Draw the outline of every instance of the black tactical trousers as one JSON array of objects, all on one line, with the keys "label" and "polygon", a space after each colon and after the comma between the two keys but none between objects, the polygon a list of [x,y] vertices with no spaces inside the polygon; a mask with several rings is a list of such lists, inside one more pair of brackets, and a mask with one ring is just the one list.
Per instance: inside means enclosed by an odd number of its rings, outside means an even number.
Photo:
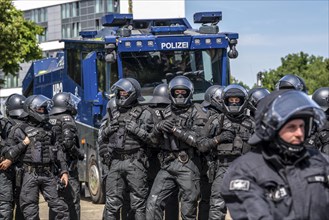
[{"label": "black tactical trousers", "polygon": [[[160,162],[158,158],[158,153],[161,151],[158,149],[152,149],[154,148],[150,149],[151,152],[149,156],[149,163],[150,165],[148,171],[148,178],[149,188],[151,189],[155,180],[156,176],[160,170]],[[170,198],[169,198],[165,207],[165,220],[178,220],[179,218],[179,206],[178,191],[177,189],[175,194],[174,192]],[[209,213],[209,208],[208,211]]]},{"label": "black tactical trousers", "polygon": [[132,158],[123,160],[115,159],[112,161],[106,180],[106,201],[103,219],[108,220],[112,220],[116,219],[117,214],[125,201],[124,198],[124,193],[128,190],[130,198],[130,205],[132,210],[135,214],[135,220],[145,220],[145,211],[146,201],[148,194],[147,171],[145,166],[142,162],[137,159]]},{"label": "black tactical trousers", "polygon": [[11,170],[12,169],[5,171],[0,170],[0,184],[1,188],[0,193],[0,219],[8,220],[12,220],[13,216],[13,205],[12,207],[13,199],[13,174]]},{"label": "black tactical trousers", "polygon": [[[72,220],[80,220],[80,184],[77,170],[75,170],[69,172],[69,183],[67,187],[62,190],[58,191],[59,196],[62,198],[69,208],[69,219]],[[55,213],[51,210],[49,210],[49,219],[54,219]]]},{"label": "black tactical trousers", "polygon": [[16,165],[15,170],[15,181],[13,191],[14,189],[14,206],[16,207],[12,208],[15,210],[15,220],[20,220],[24,219],[24,217],[20,207],[19,199],[22,185],[23,169],[21,165]]},{"label": "black tactical trousers", "polygon": [[224,220],[225,218],[226,212],[227,212],[225,203],[220,193],[224,175],[226,173],[228,166],[225,166],[217,165],[217,169],[214,181],[213,182],[211,189],[210,206],[209,216],[209,220]]},{"label": "black tactical trousers", "polygon": [[198,205],[199,205],[198,209],[198,220],[207,220],[209,219],[210,201],[211,189],[212,183],[209,183],[209,180],[206,174],[202,174],[201,177],[200,183],[201,193],[201,198]]},{"label": "black tactical trousers", "polygon": [[199,170],[195,163],[191,160],[184,164],[176,158],[167,164],[162,166],[162,169],[158,172],[147,201],[146,212],[146,220],[163,220],[163,211],[167,201],[170,196],[177,191],[178,186],[181,203],[181,213],[182,219],[196,219],[197,209],[197,204],[200,194],[200,175]]},{"label": "black tactical trousers", "polygon": [[55,220],[61,219],[65,220],[69,219],[68,208],[64,202],[59,196],[57,190],[57,183],[55,177],[51,171],[39,173],[33,172],[25,172],[24,174],[22,187],[20,197],[20,203],[21,209],[25,218],[29,220],[35,220],[39,219],[39,205],[38,207],[39,199],[39,191],[41,192],[49,207],[56,215]]}]

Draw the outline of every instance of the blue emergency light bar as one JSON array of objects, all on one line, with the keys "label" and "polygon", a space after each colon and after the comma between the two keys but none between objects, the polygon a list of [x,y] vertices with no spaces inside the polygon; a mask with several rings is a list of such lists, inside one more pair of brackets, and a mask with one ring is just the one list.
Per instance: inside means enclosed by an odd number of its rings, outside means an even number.
[{"label": "blue emergency light bar", "polygon": [[86,38],[93,38],[97,35],[97,31],[80,31],[79,34],[81,37]]},{"label": "blue emergency light bar", "polygon": [[216,12],[205,12],[195,13],[194,16],[194,23],[204,23],[202,24],[211,23],[217,23],[222,20],[222,12],[220,11]]},{"label": "blue emergency light bar", "polygon": [[122,27],[122,26],[130,24],[133,19],[133,15],[131,14],[127,14],[111,13],[113,14],[109,14],[102,17],[102,25],[106,27]]},{"label": "blue emergency light bar", "polygon": [[183,25],[178,25],[174,26],[152,26],[151,29],[151,33],[156,35],[163,34],[180,34],[185,33],[183,32],[187,30],[187,27]]}]

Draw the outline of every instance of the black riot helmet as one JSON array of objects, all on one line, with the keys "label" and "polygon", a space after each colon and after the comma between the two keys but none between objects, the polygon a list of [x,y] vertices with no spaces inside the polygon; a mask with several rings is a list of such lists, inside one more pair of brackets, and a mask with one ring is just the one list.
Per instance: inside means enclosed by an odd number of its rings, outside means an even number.
[{"label": "black riot helmet", "polygon": [[[137,102],[138,100],[138,92],[136,88],[131,81],[133,80],[128,80],[125,78],[123,78],[119,80],[111,87],[111,89],[115,94],[116,99],[116,103],[118,106],[127,107],[131,106],[132,104]],[[126,96],[122,96],[120,95],[120,91],[124,91],[128,93],[128,95]]]},{"label": "black riot helmet", "polygon": [[[247,105],[248,94],[246,89],[240,85],[236,84],[232,84],[224,88],[222,95],[223,105],[223,111],[227,113],[229,115],[233,115],[238,116],[244,113],[244,111]],[[241,100],[237,103],[232,103],[231,104],[230,99],[236,97],[240,99]]]},{"label": "black riot helmet", "polygon": [[291,74],[287,74],[280,79],[276,85],[276,90],[289,89],[293,89],[305,92],[307,95],[307,88],[305,83],[303,79],[300,77],[296,75]]},{"label": "black riot helmet", "polygon": [[223,104],[222,93],[225,87],[224,86],[216,85],[211,85],[206,91],[204,96],[204,100],[201,104],[205,107],[207,107],[211,106],[222,112],[223,110]]},{"label": "black riot helmet", "polygon": [[324,111],[325,111],[328,116],[329,114],[329,87],[323,87],[318,89],[313,93],[312,98],[323,110]]},{"label": "black riot helmet", "polygon": [[66,112],[72,115],[76,115],[77,113],[77,108],[78,104],[81,100],[80,98],[76,96],[69,92],[61,92],[56,94],[55,94],[52,99],[52,103],[53,105],[51,111],[48,113],[51,115],[62,113]]},{"label": "black riot helmet", "polygon": [[170,104],[171,102],[169,98],[168,87],[168,85],[164,83],[163,83],[156,86],[153,91],[153,96],[149,102],[151,104]]},{"label": "black riot helmet", "polygon": [[256,111],[255,120],[256,125],[255,132],[249,140],[250,144],[254,145],[263,141],[276,143],[275,146],[279,148],[279,150],[285,154],[291,155],[295,155],[302,151],[304,148],[303,144],[299,145],[295,145],[284,142],[278,135],[281,128],[288,122],[293,119],[303,119],[305,122],[305,135],[304,139],[306,139],[311,133],[314,122],[320,130],[325,125],[325,114],[318,104],[317,104],[303,92],[296,90],[279,90],[271,93],[261,100]]},{"label": "black riot helmet", "polygon": [[39,122],[40,122],[44,121],[48,119],[48,114],[52,105],[52,100],[42,95],[32,95],[27,98],[26,99],[23,106],[24,108],[24,110],[28,115],[29,116]]},{"label": "black riot helmet", "polygon": [[265,88],[254,88],[250,90],[249,89],[248,96],[248,107],[252,113],[255,113],[257,106],[261,99],[262,99],[266,96],[270,94],[270,92]]},{"label": "black riot helmet", "polygon": [[[190,105],[192,100],[194,89],[193,83],[191,81],[188,77],[184,76],[175,76],[169,83],[168,88],[169,92],[169,96],[172,102],[175,106],[182,107],[186,107]],[[176,94],[178,93],[176,92],[181,90],[185,90],[186,94]]]},{"label": "black riot helmet", "polygon": [[145,101],[145,100],[141,94],[141,86],[140,84],[136,79],[132,78],[125,78],[129,81],[130,81],[136,90],[137,100],[140,101]]},{"label": "black riot helmet", "polygon": [[5,100],[6,115],[10,117],[17,117],[21,116],[21,115],[24,111],[23,106],[24,102],[26,99],[26,97],[22,95],[16,93],[11,95]]}]

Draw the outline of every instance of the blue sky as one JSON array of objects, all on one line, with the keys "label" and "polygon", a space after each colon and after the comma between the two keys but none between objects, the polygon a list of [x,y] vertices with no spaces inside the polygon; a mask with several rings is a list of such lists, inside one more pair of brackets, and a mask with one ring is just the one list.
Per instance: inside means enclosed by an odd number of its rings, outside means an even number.
[{"label": "blue sky", "polygon": [[[235,32],[239,33],[239,39],[237,47],[239,54],[238,58],[231,61],[231,72],[233,76],[250,86],[256,83],[256,72],[275,69],[281,65],[281,58],[289,54],[303,52],[313,55],[329,58],[329,0],[306,0],[302,1],[292,0],[271,1],[261,0],[256,1],[214,0],[203,1],[197,0],[186,0],[186,18],[193,24],[193,13],[203,11],[222,11],[222,20],[219,24],[220,31],[227,32]],[[198,27],[198,25],[193,25],[193,27]]]}]

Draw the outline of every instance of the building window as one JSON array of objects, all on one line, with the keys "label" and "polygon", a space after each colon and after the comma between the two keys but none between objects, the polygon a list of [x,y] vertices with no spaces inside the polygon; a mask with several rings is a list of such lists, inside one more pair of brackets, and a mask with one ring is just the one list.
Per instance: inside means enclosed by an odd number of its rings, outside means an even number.
[{"label": "building window", "polygon": [[31,15],[30,19],[36,23],[45,22],[46,22],[48,17],[47,16],[47,9],[45,8],[42,8],[33,10],[30,11]]},{"label": "building window", "polygon": [[79,2],[76,2],[72,3],[72,17],[76,17],[79,16],[80,12],[79,14]]},{"label": "building window", "polygon": [[100,30],[101,29],[100,24],[100,23],[99,19],[96,19],[95,22],[96,30]]},{"label": "building window", "polygon": [[74,17],[76,17],[80,15],[79,9],[80,11],[79,2],[75,2],[73,3],[69,3],[61,5],[61,11],[62,19]]},{"label": "building window", "polygon": [[43,42],[47,41],[47,37],[48,31],[47,27],[44,27],[44,31],[43,35],[38,35],[38,40],[39,42]]},{"label": "building window", "polygon": [[95,12],[97,13],[104,12],[104,0],[95,0],[95,4],[96,2],[95,7]]},{"label": "building window", "polygon": [[106,1],[107,5],[107,12],[118,12],[118,0],[110,0]]},{"label": "building window", "polygon": [[76,23],[72,23],[72,36],[70,37],[78,37],[79,36],[80,28],[80,23],[78,22]]},{"label": "building window", "polygon": [[4,79],[4,85],[3,83],[2,88],[14,88],[19,86],[18,83],[18,76],[14,76],[9,74],[10,75],[5,75],[3,79]]}]

